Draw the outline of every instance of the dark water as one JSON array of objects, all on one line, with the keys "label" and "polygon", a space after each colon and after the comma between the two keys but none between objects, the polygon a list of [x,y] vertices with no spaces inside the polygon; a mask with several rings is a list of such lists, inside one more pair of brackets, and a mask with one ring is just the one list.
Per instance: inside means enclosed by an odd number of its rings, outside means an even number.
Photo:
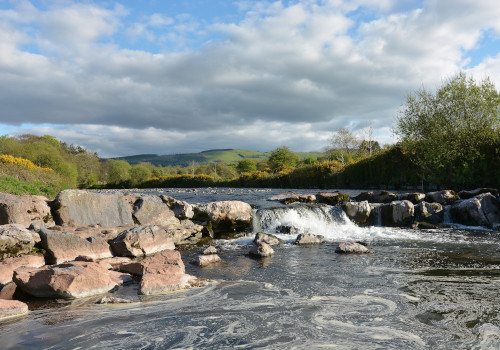
[{"label": "dark water", "polygon": [[[217,241],[224,262],[201,269],[189,264],[189,260],[197,254],[197,250],[181,251],[188,273],[215,281],[207,287],[160,296],[142,298],[140,303],[122,306],[93,305],[95,298],[71,302],[33,303],[29,306],[34,310],[26,317],[0,323],[0,349],[192,349],[205,348],[215,349],[252,348],[287,349],[335,348],[340,349],[500,349],[500,240],[498,232],[462,228],[422,231],[376,227],[360,228],[352,224],[336,209],[331,207],[311,208],[293,207],[286,209],[266,209],[258,211],[255,226],[270,232],[278,224],[291,224],[302,230],[326,235],[327,243],[321,246],[299,247],[291,244],[294,237],[281,235],[288,243],[275,248],[275,255],[262,261],[247,257],[252,235],[232,241]],[[337,243],[346,240],[362,240],[368,243],[371,254],[359,256],[335,254]],[[139,301],[136,284],[119,289],[118,294]],[[268,192],[260,192],[258,202],[269,196]],[[245,198],[244,193],[238,193],[239,199],[252,201]],[[171,193],[179,199],[183,193]]]}]

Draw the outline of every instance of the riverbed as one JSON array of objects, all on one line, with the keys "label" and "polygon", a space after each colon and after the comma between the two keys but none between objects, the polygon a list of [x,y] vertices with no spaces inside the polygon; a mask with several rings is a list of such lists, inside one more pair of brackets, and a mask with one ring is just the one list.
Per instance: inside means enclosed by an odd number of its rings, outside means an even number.
[{"label": "riverbed", "polygon": [[[219,200],[244,200],[256,208],[253,231],[263,230],[273,234],[278,225],[292,225],[300,230],[325,235],[326,243],[319,246],[293,246],[294,235],[279,235],[286,243],[275,248],[274,256],[263,259],[252,259],[247,254],[255,232],[242,233],[238,239],[216,241],[223,262],[201,269],[188,263],[201,248],[183,248],[181,252],[188,273],[212,281],[205,287],[160,296],[138,297],[136,283],[123,287],[115,293],[138,303],[115,306],[93,304],[96,298],[72,301],[28,301],[31,311],[26,317],[0,322],[0,348],[5,349],[226,349],[240,348],[297,349],[327,348],[346,349],[500,349],[500,232],[460,226],[425,231],[379,227],[360,228],[349,221],[338,208],[326,206],[284,206],[266,199],[284,190],[241,189],[153,190],[192,203]],[[342,255],[335,253],[338,242],[347,241],[363,241],[373,253],[365,255]],[[357,191],[346,191],[355,196]]]}]

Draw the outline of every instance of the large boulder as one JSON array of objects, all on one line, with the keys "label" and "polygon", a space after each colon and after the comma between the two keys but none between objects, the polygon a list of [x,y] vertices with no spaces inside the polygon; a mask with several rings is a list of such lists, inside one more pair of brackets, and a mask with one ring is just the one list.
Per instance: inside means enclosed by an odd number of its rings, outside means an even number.
[{"label": "large boulder", "polygon": [[414,207],[413,203],[407,200],[401,201],[394,201],[389,204],[382,205],[379,210],[381,210],[382,226],[388,226],[397,227],[408,226],[412,223],[414,215]]},{"label": "large boulder", "polygon": [[40,196],[20,196],[4,193],[0,193],[0,225],[17,223],[15,224],[21,224],[26,227],[29,227],[31,223],[35,222],[45,225],[52,225],[54,224],[47,198]]},{"label": "large boulder", "polygon": [[133,257],[141,257],[153,254],[165,250],[171,250],[175,249],[174,241],[165,230],[155,225],[149,226],[138,226],[122,232],[113,240],[109,242],[115,255]]},{"label": "large boulder", "polygon": [[134,225],[130,208],[123,194],[119,192],[107,193],[100,193],[78,190],[64,190],[58,194],[54,202],[54,219],[58,225],[68,225],[79,226],[98,225],[106,227],[126,225],[130,226]]},{"label": "large boulder", "polygon": [[478,188],[473,190],[468,191],[464,190],[465,191],[460,191],[458,194],[461,199],[468,199],[484,193],[491,193],[493,196],[498,197],[500,192],[496,189],[492,188]]},{"label": "large boulder", "polygon": [[181,220],[180,225],[165,227],[163,227],[166,231],[168,235],[172,238],[175,244],[193,244],[198,242],[202,237],[203,226],[196,224],[189,220]]},{"label": "large boulder", "polygon": [[265,243],[271,246],[278,245],[286,242],[283,240],[273,235],[267,234],[262,232],[258,232],[255,237],[253,242],[257,245],[261,243]]},{"label": "large boulder", "polygon": [[0,319],[10,318],[12,317],[24,315],[28,313],[29,312],[27,304],[24,303],[16,300],[4,300],[0,299]]},{"label": "large boulder", "polygon": [[33,249],[38,237],[37,237],[36,233],[29,232],[22,224],[9,224],[5,225],[0,225],[0,260],[8,257],[15,256],[21,254],[27,254]]},{"label": "large boulder", "polygon": [[252,247],[249,252],[249,255],[260,258],[264,257],[268,257],[274,254],[274,251],[272,247],[268,244],[264,242],[259,242],[261,243],[258,243],[253,246]]},{"label": "large boulder", "polygon": [[133,216],[135,223],[139,225],[157,225],[162,226],[179,225],[179,219],[177,219],[174,213],[162,200],[159,196],[147,195],[139,198],[134,205]]},{"label": "large boulder", "polygon": [[484,193],[469,199],[467,199],[455,204],[451,208],[451,215],[454,222],[456,222],[467,225],[474,225],[494,227],[500,223],[500,203],[491,193]]},{"label": "large boulder", "polygon": [[185,273],[185,267],[178,251],[165,251],[155,255],[155,256],[144,259],[141,263],[143,276],[139,288],[139,294],[147,295],[154,294],[160,294],[182,289],[188,288],[197,283],[197,278]]},{"label": "large boulder", "polygon": [[59,264],[64,262],[73,260],[79,256],[84,256],[96,259],[110,258],[113,256],[109,245],[105,239],[98,237],[81,238],[75,234],[67,232],[52,231],[43,227],[39,229],[38,233],[41,239],[41,247],[46,250],[46,257],[49,264]]},{"label": "large boulder", "polygon": [[194,207],[195,214],[193,218],[202,221],[207,221],[215,233],[225,233],[230,232],[243,231],[248,228],[252,221],[252,207],[247,203],[239,201],[219,201],[205,204],[199,204]]},{"label": "large boulder", "polygon": [[17,286],[27,293],[36,297],[73,299],[77,298],[81,298],[108,292],[122,283],[117,272],[109,271],[96,263],[75,261],[74,262],[50,266],[41,269],[25,268],[21,268],[15,271],[13,279]]},{"label": "large boulder", "polygon": [[342,207],[347,216],[354,222],[359,225],[366,225],[370,217],[371,209],[369,202],[365,200],[360,202],[348,202],[342,205]]},{"label": "large boulder", "polygon": [[435,225],[439,224],[443,222],[444,213],[444,209],[442,205],[438,203],[428,203],[424,201],[415,206],[415,218],[420,222],[424,222],[429,223]]},{"label": "large boulder", "polygon": [[15,270],[21,267],[31,267],[36,268],[41,267],[45,265],[45,258],[41,255],[33,255],[29,254],[15,257],[7,258],[1,261],[0,262],[0,285],[4,285],[8,283],[12,282],[12,278]]},{"label": "large boulder", "polygon": [[363,245],[359,243],[355,242],[343,242],[339,244],[340,245],[336,248],[335,252],[341,254],[361,254],[370,253],[370,250]]},{"label": "large boulder", "polygon": [[318,203],[325,203],[333,206],[340,205],[349,201],[349,195],[343,193],[335,192],[321,192],[317,194],[316,195],[316,199]]},{"label": "large boulder", "polygon": [[168,206],[174,213],[175,217],[181,220],[190,219],[194,216],[193,206],[185,201],[181,201],[165,195],[161,195],[160,197]]},{"label": "large boulder", "polygon": [[398,200],[408,200],[412,202],[413,204],[417,204],[424,200],[426,196],[424,193],[414,192],[412,193],[408,193],[398,194]]},{"label": "large boulder", "polygon": [[454,202],[458,199],[458,196],[456,192],[452,190],[444,190],[440,191],[430,192],[426,194],[425,200],[426,202],[433,203],[435,202],[444,205],[448,205]]},{"label": "large boulder", "polygon": [[320,235],[316,235],[307,233],[305,234],[299,234],[296,239],[294,243],[294,244],[299,245],[307,245],[322,244],[324,241],[324,236]]},{"label": "large boulder", "polygon": [[370,203],[389,203],[393,201],[397,200],[397,196],[393,193],[383,190],[379,190],[377,191],[373,191],[363,192],[361,193],[357,196],[354,198],[358,201],[367,201]]}]

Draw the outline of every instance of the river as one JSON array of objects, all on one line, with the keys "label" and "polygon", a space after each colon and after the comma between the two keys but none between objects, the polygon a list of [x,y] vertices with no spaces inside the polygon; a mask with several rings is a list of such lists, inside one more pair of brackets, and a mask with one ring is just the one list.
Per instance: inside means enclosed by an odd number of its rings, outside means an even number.
[{"label": "river", "polygon": [[[253,231],[263,230],[272,234],[279,225],[292,225],[300,231],[325,235],[326,243],[319,246],[296,246],[292,244],[295,236],[279,234],[287,243],[276,247],[274,257],[258,260],[246,256],[255,232],[247,232],[237,239],[216,241],[223,262],[201,269],[188,263],[199,252],[199,248],[181,250],[187,273],[215,281],[205,287],[160,296],[138,297],[136,284],[123,287],[116,294],[139,302],[117,306],[94,305],[96,298],[72,301],[29,301],[31,312],[27,317],[0,322],[0,348],[5,349],[240,349],[307,349],[324,348],[347,349],[500,349],[500,232],[459,226],[441,229],[422,231],[408,229],[377,227],[360,228],[349,221],[338,207],[293,205],[285,207],[266,199],[285,190],[229,189],[200,189],[194,190],[166,190],[161,193],[193,203],[217,200],[243,200],[257,207]],[[364,241],[373,253],[365,255],[340,255],[335,253],[338,242],[347,241]],[[359,191],[345,191],[355,196]]]}]

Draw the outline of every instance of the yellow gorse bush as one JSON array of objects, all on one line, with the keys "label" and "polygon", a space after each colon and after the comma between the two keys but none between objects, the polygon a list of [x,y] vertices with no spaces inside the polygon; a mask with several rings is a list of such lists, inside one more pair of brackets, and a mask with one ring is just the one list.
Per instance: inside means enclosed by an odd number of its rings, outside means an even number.
[{"label": "yellow gorse bush", "polygon": [[29,160],[23,158],[15,157],[11,155],[0,155],[0,164],[14,165],[17,166],[22,167],[28,170],[39,170],[47,172],[54,172],[54,170],[49,168],[39,167]]}]

